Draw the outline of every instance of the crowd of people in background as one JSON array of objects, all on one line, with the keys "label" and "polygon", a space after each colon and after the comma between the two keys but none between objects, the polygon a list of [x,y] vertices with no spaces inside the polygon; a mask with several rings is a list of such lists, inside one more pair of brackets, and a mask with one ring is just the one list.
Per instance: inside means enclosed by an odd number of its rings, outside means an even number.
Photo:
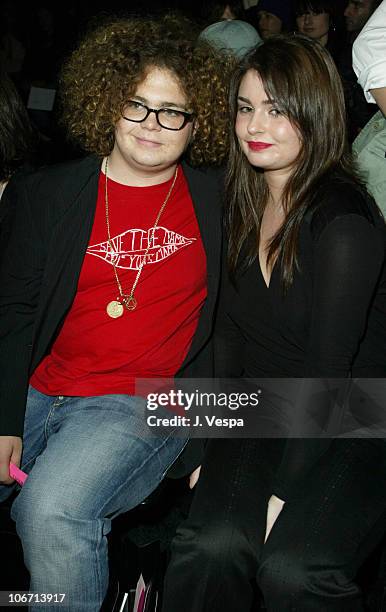
[{"label": "crowd of people in background", "polygon": [[[147,11],[151,14],[162,13],[176,8],[182,19],[189,19],[190,25],[180,36],[198,36],[201,31],[208,40],[223,39],[224,45],[239,56],[262,40],[282,32],[297,32],[318,40],[329,50],[335,61],[344,85],[348,122],[349,141],[353,141],[375,112],[375,106],[366,102],[352,67],[352,45],[359,32],[379,4],[381,0],[370,0],[334,2],[330,0],[261,0],[246,9],[242,0],[232,2],[162,3],[147,3],[146,8],[138,2],[131,2],[129,9],[121,3],[110,3],[109,12],[118,15],[140,14]],[[58,103],[56,93],[61,66],[79,39],[91,24],[106,17],[109,13],[97,3],[66,3],[65,7],[42,5],[23,7],[17,2],[5,1],[0,10],[0,68],[11,78],[28,110],[31,121],[46,140],[42,162],[54,162],[73,157],[78,152],[69,146],[58,124]],[[51,103],[35,101],[36,92],[45,99],[51,95]]]},{"label": "crowd of people in background", "polygon": [[[90,26],[110,13],[127,16],[148,12],[154,14],[177,10],[181,19],[189,19],[189,26],[178,35],[195,37],[204,30],[204,37],[210,41],[223,40],[225,48],[235,52],[238,57],[260,41],[283,32],[297,32],[317,40],[331,52],[343,82],[347,109],[349,141],[353,141],[375,112],[375,106],[366,102],[352,67],[352,45],[361,29],[379,4],[381,0],[370,0],[334,2],[330,0],[261,0],[246,9],[242,0],[232,2],[162,3],[147,3],[145,8],[138,2],[131,2],[129,10],[123,3],[110,3],[109,11],[95,3],[91,7],[86,3],[66,3],[65,7],[53,7],[47,4],[25,7],[10,1],[4,2],[0,10],[0,68],[11,78],[28,110],[31,121],[47,141],[42,162],[50,161],[54,162],[73,157],[77,152],[69,146],[58,124],[58,103],[56,93],[61,66],[79,39]],[[35,100],[37,90],[45,100],[51,91],[52,104]]]}]

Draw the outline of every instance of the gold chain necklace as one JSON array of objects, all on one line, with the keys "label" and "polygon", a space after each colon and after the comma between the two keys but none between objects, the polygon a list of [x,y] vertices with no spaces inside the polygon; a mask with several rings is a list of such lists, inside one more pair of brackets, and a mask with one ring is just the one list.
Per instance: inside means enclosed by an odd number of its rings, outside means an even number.
[{"label": "gold chain necklace", "polygon": [[107,186],[108,180],[108,157],[106,157],[105,164],[105,202],[106,224],[108,237],[108,241],[112,255],[112,264],[117,285],[119,291],[119,295],[116,299],[108,303],[106,309],[107,314],[112,318],[117,318],[122,316],[124,312],[124,307],[130,311],[134,310],[137,305],[137,301],[134,296],[134,292],[136,288],[144,266],[146,262],[146,258],[149,251],[154,242],[154,234],[159,221],[173,190],[175,185],[178,173],[178,165],[175,171],[173,181],[165,199],[158,213],[153,226],[151,236],[144,254],[132,286],[130,292],[127,294],[124,293],[119,278],[116,265],[113,259],[114,249],[111,237],[110,228],[109,213],[108,190]]}]

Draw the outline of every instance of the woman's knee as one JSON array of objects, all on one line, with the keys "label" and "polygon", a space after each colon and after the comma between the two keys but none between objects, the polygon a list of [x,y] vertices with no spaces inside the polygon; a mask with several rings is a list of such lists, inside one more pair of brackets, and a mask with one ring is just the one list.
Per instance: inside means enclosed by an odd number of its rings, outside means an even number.
[{"label": "woman's knee", "polygon": [[256,557],[250,544],[241,531],[237,530],[234,526],[227,524],[214,524],[201,529],[196,529],[182,526],[178,531],[172,545],[173,561],[178,564],[186,561],[189,565],[194,560],[201,569],[205,567],[207,571],[212,567],[217,574],[221,566],[228,574],[238,568],[250,574],[252,568],[256,568]]},{"label": "woman's knee", "polygon": [[277,600],[287,601],[301,593],[307,591],[310,576],[309,571],[300,553],[298,555],[282,550],[271,554],[262,561],[257,573],[257,583],[263,593],[266,604],[272,599]]},{"label": "woman's knee", "polygon": [[[324,605],[332,610],[339,609],[343,610],[350,609],[344,606],[349,599],[352,603],[352,610],[356,609],[359,588],[353,581],[346,567],[321,558],[311,557],[300,550],[289,551],[281,550],[268,555],[262,562],[257,572],[257,582],[262,592],[268,610],[275,610],[278,602],[288,602],[288,609],[292,609],[291,605],[304,606],[298,609],[320,610]],[[336,608],[334,602],[339,600],[341,607]]]}]

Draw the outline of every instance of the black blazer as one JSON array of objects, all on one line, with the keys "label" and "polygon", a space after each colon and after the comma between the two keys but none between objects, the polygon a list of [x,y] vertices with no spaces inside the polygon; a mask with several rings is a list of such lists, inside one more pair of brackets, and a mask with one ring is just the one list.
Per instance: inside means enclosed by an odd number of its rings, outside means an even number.
[{"label": "black blazer", "polygon": [[[90,237],[96,206],[101,159],[88,157],[83,159],[47,168],[14,181],[11,189],[5,190],[1,206],[3,211],[2,252],[0,267],[0,435],[22,435],[29,377],[49,350],[61,327],[75,296],[80,271]],[[211,377],[213,372],[211,341],[212,325],[219,284],[221,248],[221,172],[216,169],[201,170],[182,164],[192,198],[207,259],[207,296],[190,349],[177,375],[189,377]]]}]

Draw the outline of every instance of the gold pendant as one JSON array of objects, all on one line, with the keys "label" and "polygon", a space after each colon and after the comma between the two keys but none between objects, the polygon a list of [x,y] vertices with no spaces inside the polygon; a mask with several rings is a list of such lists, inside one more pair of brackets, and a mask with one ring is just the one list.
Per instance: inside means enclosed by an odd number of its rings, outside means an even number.
[{"label": "gold pendant", "polygon": [[124,311],[123,305],[119,302],[115,300],[110,302],[109,302],[106,308],[107,314],[112,318],[118,318],[122,316]]},{"label": "gold pendant", "polygon": [[131,311],[135,309],[137,305],[137,302],[134,296],[127,296],[123,301],[124,304],[127,309]]}]

